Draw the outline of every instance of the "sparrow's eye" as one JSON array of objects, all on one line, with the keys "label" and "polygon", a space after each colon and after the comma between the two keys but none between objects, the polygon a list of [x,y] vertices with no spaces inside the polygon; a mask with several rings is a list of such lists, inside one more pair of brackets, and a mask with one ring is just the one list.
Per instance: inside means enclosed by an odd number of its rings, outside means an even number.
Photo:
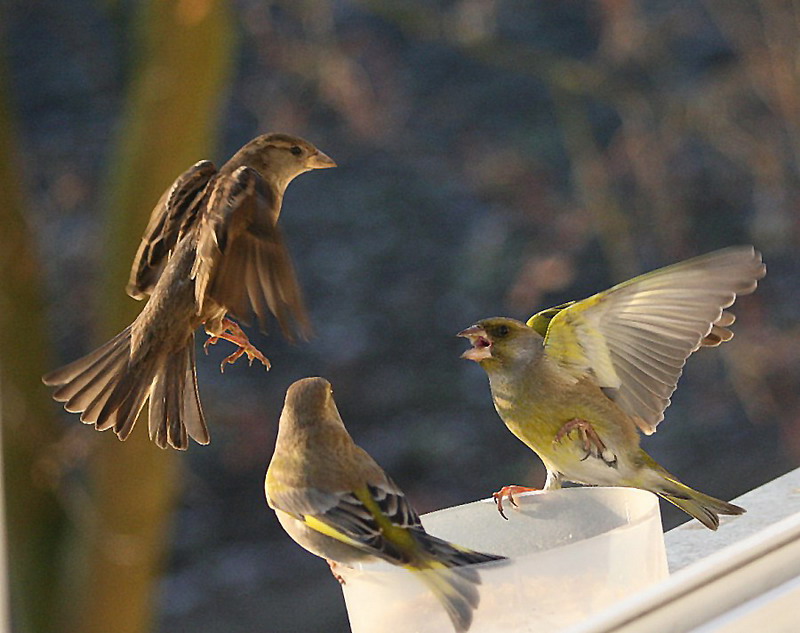
[{"label": "sparrow's eye", "polygon": [[503,338],[509,334],[509,330],[508,326],[504,325],[500,325],[495,328],[494,334],[496,338]]},{"label": "sparrow's eye", "polygon": [[296,146],[292,146],[290,150],[293,155],[298,156],[302,153],[302,149],[299,146],[295,145]]}]

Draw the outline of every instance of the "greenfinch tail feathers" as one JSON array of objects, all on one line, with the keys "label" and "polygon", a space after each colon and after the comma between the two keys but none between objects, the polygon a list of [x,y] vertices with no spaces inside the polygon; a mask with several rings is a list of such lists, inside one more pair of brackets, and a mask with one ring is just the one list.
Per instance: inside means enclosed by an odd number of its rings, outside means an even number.
[{"label": "greenfinch tail feathers", "polygon": [[451,621],[456,632],[462,633],[468,630],[472,624],[473,614],[479,603],[479,595],[476,585],[480,582],[478,574],[474,574],[474,578],[465,578],[461,575],[462,569],[456,568],[448,568],[444,569],[429,569],[422,571],[412,569],[416,577],[429,589],[442,605]]},{"label": "greenfinch tail feathers", "polygon": [[719,515],[740,515],[746,512],[744,508],[710,496],[695,490],[676,480],[668,478],[664,487],[653,491],[667,501],[671,503],[698,520],[711,530],[716,530],[720,523]]},{"label": "greenfinch tail feathers", "polygon": [[[470,627],[474,609],[479,605],[479,594],[476,586],[480,584],[480,577],[475,569],[463,566],[501,560],[505,557],[477,552],[447,542],[425,532],[421,528],[412,532],[422,548],[423,554],[415,561],[416,575],[434,593],[446,610],[456,631],[465,631]],[[421,567],[425,571],[418,571]]]}]

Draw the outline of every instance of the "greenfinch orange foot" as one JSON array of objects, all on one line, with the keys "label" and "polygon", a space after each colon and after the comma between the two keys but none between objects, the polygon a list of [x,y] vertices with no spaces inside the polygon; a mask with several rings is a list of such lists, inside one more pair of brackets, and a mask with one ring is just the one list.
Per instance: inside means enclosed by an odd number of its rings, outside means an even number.
[{"label": "greenfinch orange foot", "polygon": [[509,520],[504,511],[503,500],[507,498],[511,505],[515,507],[518,507],[513,495],[520,494],[526,492],[536,491],[540,489],[516,485],[507,485],[492,495],[496,504],[499,513],[504,519]]},{"label": "greenfinch orange foot", "polygon": [[338,571],[338,567],[341,565],[335,561],[330,559],[325,559],[328,564],[331,572],[335,579],[342,585],[347,584],[344,578]]},{"label": "greenfinch orange foot", "polygon": [[574,418],[564,424],[558,432],[553,440],[554,444],[560,444],[565,437],[569,437],[573,431],[577,430],[580,436],[585,454],[583,460],[593,457],[602,459],[609,467],[615,467],[617,463],[617,459],[613,452],[607,448],[591,424],[584,419]]}]

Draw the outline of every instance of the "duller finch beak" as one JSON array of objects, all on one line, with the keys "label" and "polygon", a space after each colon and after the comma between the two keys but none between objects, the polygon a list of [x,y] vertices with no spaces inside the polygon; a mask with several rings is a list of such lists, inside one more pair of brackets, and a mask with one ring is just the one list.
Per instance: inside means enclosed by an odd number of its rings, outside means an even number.
[{"label": "duller finch beak", "polygon": [[324,153],[320,151],[316,151],[318,152],[309,156],[306,164],[311,169],[317,169],[332,168],[337,166],[336,162]]}]

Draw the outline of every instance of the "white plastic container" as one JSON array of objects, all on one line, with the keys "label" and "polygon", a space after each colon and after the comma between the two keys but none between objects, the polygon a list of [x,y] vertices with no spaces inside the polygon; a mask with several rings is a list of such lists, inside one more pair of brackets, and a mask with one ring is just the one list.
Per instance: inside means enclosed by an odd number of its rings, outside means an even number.
[{"label": "white plastic container", "polygon": [[[626,488],[580,487],[555,491],[527,493],[517,496],[518,509],[505,504],[508,522],[500,516],[491,498],[431,513],[421,517],[426,530],[437,536],[479,551],[506,555],[511,561],[480,565],[480,602],[469,633],[553,632],[579,622],[604,609],[608,605],[666,577],[668,572],[657,497],[649,492]],[[341,566],[337,569],[345,580],[343,591],[353,633],[440,633],[454,630],[440,603],[413,574],[381,562],[352,569]]]}]

